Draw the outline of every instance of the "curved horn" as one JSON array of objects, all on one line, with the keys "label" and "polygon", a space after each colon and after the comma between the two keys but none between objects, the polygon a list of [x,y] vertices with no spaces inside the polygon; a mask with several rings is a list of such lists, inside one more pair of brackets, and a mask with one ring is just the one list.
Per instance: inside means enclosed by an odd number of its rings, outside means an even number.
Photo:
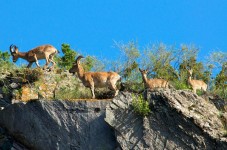
[{"label": "curved horn", "polygon": [[79,56],[78,56],[75,62],[77,63],[81,60],[79,59],[85,58],[81,55]]},{"label": "curved horn", "polygon": [[10,46],[10,51],[11,53],[14,52],[14,49],[12,49],[16,46],[12,44]]}]

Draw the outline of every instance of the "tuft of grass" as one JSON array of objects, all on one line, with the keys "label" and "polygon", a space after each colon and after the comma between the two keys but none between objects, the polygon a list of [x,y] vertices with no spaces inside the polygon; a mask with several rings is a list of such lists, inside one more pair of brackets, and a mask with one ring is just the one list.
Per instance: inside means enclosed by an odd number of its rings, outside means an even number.
[{"label": "tuft of grass", "polygon": [[197,90],[196,93],[199,97],[200,96],[204,95],[204,91],[200,90]]},{"label": "tuft of grass", "polygon": [[66,87],[62,87],[56,92],[55,97],[55,99],[60,99],[67,100],[74,99],[87,98],[91,97],[90,91],[91,90],[87,89],[82,90],[78,88],[72,89],[70,89]]},{"label": "tuft of grass", "polygon": [[54,79],[56,83],[56,87],[54,91],[55,95],[54,99],[68,99],[66,100],[74,99],[89,98],[93,97],[91,95],[90,89],[83,86],[78,78],[73,76],[73,77],[68,78],[67,76],[63,75],[56,75]]},{"label": "tuft of grass", "polygon": [[223,137],[227,137],[227,130],[224,130],[223,133]]},{"label": "tuft of grass", "polygon": [[218,117],[221,118],[223,117],[223,112],[221,111],[218,112]]},{"label": "tuft of grass", "polygon": [[5,86],[3,86],[2,89],[3,94],[9,94],[10,92],[10,91],[9,87]]},{"label": "tuft of grass", "polygon": [[43,70],[41,68],[31,69],[26,68],[22,69],[20,73],[23,75],[23,79],[26,81],[31,82],[29,83],[33,82],[38,81],[43,74]]},{"label": "tuft of grass", "polygon": [[173,80],[173,85],[175,89],[179,90],[184,89],[189,89],[188,85],[183,82],[179,80],[175,80],[174,82]]},{"label": "tuft of grass", "polygon": [[222,90],[224,89],[212,89],[210,93],[214,95],[218,95],[221,99],[227,100],[227,89]]},{"label": "tuft of grass", "polygon": [[218,113],[218,117],[223,125],[223,131],[222,135],[223,137],[227,137],[227,123],[226,120],[227,122],[226,118],[225,118],[223,113],[225,113],[223,111],[219,111]]},{"label": "tuft of grass", "polygon": [[16,79],[19,81],[17,82],[28,83],[32,83],[39,80],[43,75],[44,71],[40,68],[30,69],[31,68],[26,68],[22,67],[22,68],[12,70],[11,73],[12,78]]},{"label": "tuft of grass", "polygon": [[136,95],[138,96],[132,95],[133,101],[132,99],[132,104],[134,111],[138,114],[142,116],[146,116],[150,114],[151,110],[150,111],[149,103],[144,99],[142,95]]}]

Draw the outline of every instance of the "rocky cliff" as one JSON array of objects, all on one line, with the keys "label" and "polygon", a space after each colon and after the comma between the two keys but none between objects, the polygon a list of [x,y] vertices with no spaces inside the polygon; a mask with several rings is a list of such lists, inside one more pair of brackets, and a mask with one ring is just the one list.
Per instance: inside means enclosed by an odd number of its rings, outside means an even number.
[{"label": "rocky cliff", "polygon": [[[7,105],[4,109],[0,111],[0,127],[4,128],[7,132],[7,136],[11,136],[16,142],[21,144],[28,149],[61,149],[92,150],[98,150],[102,149],[107,150],[121,149],[125,150],[130,149],[185,149],[227,149],[226,128],[226,114],[217,109],[213,103],[198,96],[188,91],[160,90],[159,91],[147,92],[143,94],[147,98],[152,113],[148,117],[143,117],[135,113],[131,104],[132,100],[131,94],[127,92],[123,92],[113,99],[108,101],[102,100],[73,101],[55,100],[48,101],[46,100],[36,100],[25,103],[18,103]],[[26,149],[18,147],[17,149]]]},{"label": "rocky cliff", "polygon": [[114,99],[112,103],[107,106],[105,119],[108,124],[114,128],[115,132],[116,138],[121,148],[125,150],[130,149],[183,149],[181,150],[190,149],[227,149],[227,140],[224,136],[226,126],[221,119],[220,112],[212,103],[188,91],[182,91],[166,90],[164,91],[149,92],[145,94],[149,102],[152,113],[146,117],[142,117],[134,113],[131,105],[132,97],[128,94],[123,94]]},{"label": "rocky cliff", "polygon": [[5,128],[12,137],[17,141],[21,143],[29,149],[46,150],[57,149],[61,149],[68,150],[66,149],[85,150],[115,149],[117,143],[113,134],[113,130],[105,123],[104,118],[105,111],[106,105],[110,103],[110,101],[79,101],[75,102],[59,100],[48,101],[44,100],[35,100],[27,103],[16,103],[9,106],[0,112],[0,126]]}]

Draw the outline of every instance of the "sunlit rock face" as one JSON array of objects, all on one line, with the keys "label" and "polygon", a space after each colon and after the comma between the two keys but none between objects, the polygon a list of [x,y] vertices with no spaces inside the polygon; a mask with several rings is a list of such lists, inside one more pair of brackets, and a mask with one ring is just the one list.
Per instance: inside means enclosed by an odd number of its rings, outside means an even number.
[{"label": "sunlit rock face", "polygon": [[152,112],[148,117],[143,117],[135,113],[131,105],[132,98],[130,93],[124,93],[115,98],[106,108],[106,122],[115,129],[116,138],[119,144],[122,149],[188,149],[227,149],[227,140],[224,136],[225,124],[219,115],[219,110],[210,102],[188,91],[160,90],[159,91],[147,92],[143,94],[147,97]]},{"label": "sunlit rock face", "polygon": [[0,144],[4,144],[11,143],[11,148],[14,145],[29,149],[73,149],[80,150],[121,149],[125,150],[132,149],[138,149],[142,150],[147,149],[183,149],[181,150],[190,149],[227,149],[226,129],[227,123],[227,114],[223,111],[218,110],[217,104],[213,104],[213,100],[205,99],[196,95],[189,91],[167,89],[148,92],[144,92],[144,96],[148,101],[151,112],[148,116],[143,117],[135,112],[132,105],[132,94],[128,92],[120,92],[118,96],[111,100],[90,100],[86,99],[73,101],[61,100],[34,100],[26,102],[20,102],[12,104],[1,103],[4,107],[0,112],[0,126],[4,131],[3,135],[0,131],[0,137],[4,137],[4,140],[0,140]]}]

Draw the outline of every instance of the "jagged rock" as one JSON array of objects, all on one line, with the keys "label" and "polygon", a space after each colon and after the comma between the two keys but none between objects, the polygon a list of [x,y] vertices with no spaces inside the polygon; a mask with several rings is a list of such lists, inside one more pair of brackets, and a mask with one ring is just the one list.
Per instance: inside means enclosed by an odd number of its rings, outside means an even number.
[{"label": "jagged rock", "polygon": [[0,93],[0,99],[3,99],[4,98],[2,93],[1,95]]},{"label": "jagged rock", "polygon": [[149,116],[145,117],[136,114],[131,106],[132,98],[130,93],[124,93],[119,95],[113,99],[112,103],[109,104],[106,109],[106,116],[105,121],[114,128],[117,141],[122,149],[126,150],[131,149],[141,149],[139,150],[148,149],[183,149],[218,149],[222,150],[227,149],[227,140],[224,136],[225,127],[218,116],[219,110],[212,104],[198,96],[188,91],[160,90],[159,91],[149,92],[145,95],[148,99],[152,112]]},{"label": "jagged rock", "polygon": [[0,149],[3,150],[10,150],[8,149],[15,150],[27,150],[27,148],[21,144],[17,142],[11,137],[8,135],[4,129],[0,128]]},{"label": "jagged rock", "polygon": [[55,100],[51,101],[43,100],[36,100],[25,103],[16,103],[9,106],[0,112],[0,126],[5,128],[11,136],[30,149],[44,150],[51,149],[62,149],[66,150],[70,149],[81,150],[87,150],[114,149],[116,146],[116,141],[113,134],[114,133],[112,130],[104,120],[104,116],[105,110],[106,105],[110,103],[109,101],[75,101],[77,102]]},{"label": "jagged rock", "polygon": [[3,99],[0,99],[0,110],[9,105],[11,104],[7,103],[7,101]]},{"label": "jagged rock", "polygon": [[19,84],[13,82],[13,83],[10,84],[10,87],[13,89],[15,89],[19,87]]},{"label": "jagged rock", "polygon": [[168,150],[177,149],[214,149],[223,150],[227,149],[226,129],[227,119],[227,113],[222,113],[210,102],[188,91],[167,90],[150,91],[144,94],[148,101],[152,111],[149,116],[143,117],[135,113],[131,105],[132,97],[130,93],[126,92],[121,93],[111,101],[98,100],[86,101],[65,101],[55,100],[51,101],[43,100],[37,100],[26,103],[17,103],[6,106],[3,110],[0,110],[0,126],[5,128],[10,136],[21,144],[13,144],[14,148],[19,147],[23,144],[30,149],[67,149],[96,150],[105,149],[110,150],[115,149],[119,150],[138,149],[142,150],[155,149],[170,149]]},{"label": "jagged rock", "polygon": [[221,111],[226,111],[227,113],[227,101],[223,99],[216,95],[217,96],[209,96],[209,99],[216,107],[218,109]]}]

